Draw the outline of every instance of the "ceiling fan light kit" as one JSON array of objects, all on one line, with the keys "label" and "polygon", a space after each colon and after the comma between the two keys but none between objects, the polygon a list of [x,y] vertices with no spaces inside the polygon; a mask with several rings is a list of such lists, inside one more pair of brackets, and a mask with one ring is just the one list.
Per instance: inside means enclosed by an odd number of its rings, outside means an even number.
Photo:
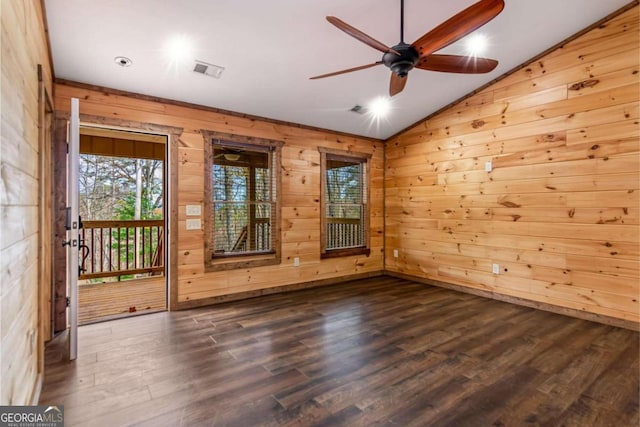
[{"label": "ceiling fan light kit", "polygon": [[228,161],[238,161],[240,158],[240,154],[228,153],[226,153],[222,156]]},{"label": "ceiling fan light kit", "polygon": [[346,33],[373,48],[383,52],[382,59],[374,63],[339,71],[311,77],[311,79],[318,79],[361,70],[383,64],[391,70],[391,78],[389,88],[389,95],[393,96],[401,92],[405,87],[409,71],[415,68],[432,71],[466,74],[474,74],[491,72],[498,65],[498,61],[491,59],[469,56],[435,54],[433,53],[459,40],[488,22],[500,13],[504,7],[504,0],[481,0],[460,12],[427,33],[410,45],[404,42],[404,0],[401,0],[401,17],[400,28],[401,42],[391,47],[387,46],[377,40],[333,16],[326,17],[329,22]]}]

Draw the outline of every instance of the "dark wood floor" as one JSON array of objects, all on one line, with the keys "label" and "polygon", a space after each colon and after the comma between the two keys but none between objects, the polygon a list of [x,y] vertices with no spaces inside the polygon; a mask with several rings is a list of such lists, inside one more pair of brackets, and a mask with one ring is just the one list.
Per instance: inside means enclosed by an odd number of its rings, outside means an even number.
[{"label": "dark wood floor", "polygon": [[152,426],[310,426],[513,426],[534,425],[557,426],[637,426],[639,422],[639,333],[388,277],[382,277],[340,285],[272,296],[181,312],[153,314],[80,327],[79,360],[65,364],[55,346],[50,346],[41,404],[64,404],[66,425],[109,426],[131,425]]}]

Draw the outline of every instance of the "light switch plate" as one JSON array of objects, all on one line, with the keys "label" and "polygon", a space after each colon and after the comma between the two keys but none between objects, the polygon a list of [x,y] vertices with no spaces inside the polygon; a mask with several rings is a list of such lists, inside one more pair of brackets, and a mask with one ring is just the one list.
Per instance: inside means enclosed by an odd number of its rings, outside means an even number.
[{"label": "light switch plate", "polygon": [[200,230],[201,228],[201,220],[199,219],[187,219],[186,222],[186,229],[189,230]]},{"label": "light switch plate", "polygon": [[201,206],[199,205],[186,205],[186,215],[191,216],[200,216],[201,214]]}]

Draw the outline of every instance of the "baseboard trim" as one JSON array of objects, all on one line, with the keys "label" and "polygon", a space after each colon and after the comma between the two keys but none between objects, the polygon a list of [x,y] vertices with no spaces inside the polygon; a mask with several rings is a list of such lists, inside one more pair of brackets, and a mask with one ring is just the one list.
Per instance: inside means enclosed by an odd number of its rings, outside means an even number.
[{"label": "baseboard trim", "polygon": [[362,273],[339,277],[312,281],[261,289],[244,292],[228,294],[200,299],[178,302],[175,310],[183,310],[234,301],[248,299],[272,294],[283,293],[324,286],[334,285],[350,281],[376,277],[384,275],[382,270],[372,272]]},{"label": "baseboard trim", "polygon": [[501,294],[489,291],[472,288],[440,281],[389,271],[385,271],[384,274],[389,276],[433,286],[445,288],[482,297],[533,308],[590,321],[640,332],[640,323],[635,322],[628,320],[616,318],[550,304]]}]

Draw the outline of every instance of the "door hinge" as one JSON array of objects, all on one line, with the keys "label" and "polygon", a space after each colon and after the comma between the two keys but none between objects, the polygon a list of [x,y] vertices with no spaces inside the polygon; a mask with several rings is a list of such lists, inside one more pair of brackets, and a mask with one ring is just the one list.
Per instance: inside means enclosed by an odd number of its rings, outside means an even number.
[{"label": "door hinge", "polygon": [[70,307],[71,303],[70,298],[68,297],[66,297],[66,306],[69,307]]}]

